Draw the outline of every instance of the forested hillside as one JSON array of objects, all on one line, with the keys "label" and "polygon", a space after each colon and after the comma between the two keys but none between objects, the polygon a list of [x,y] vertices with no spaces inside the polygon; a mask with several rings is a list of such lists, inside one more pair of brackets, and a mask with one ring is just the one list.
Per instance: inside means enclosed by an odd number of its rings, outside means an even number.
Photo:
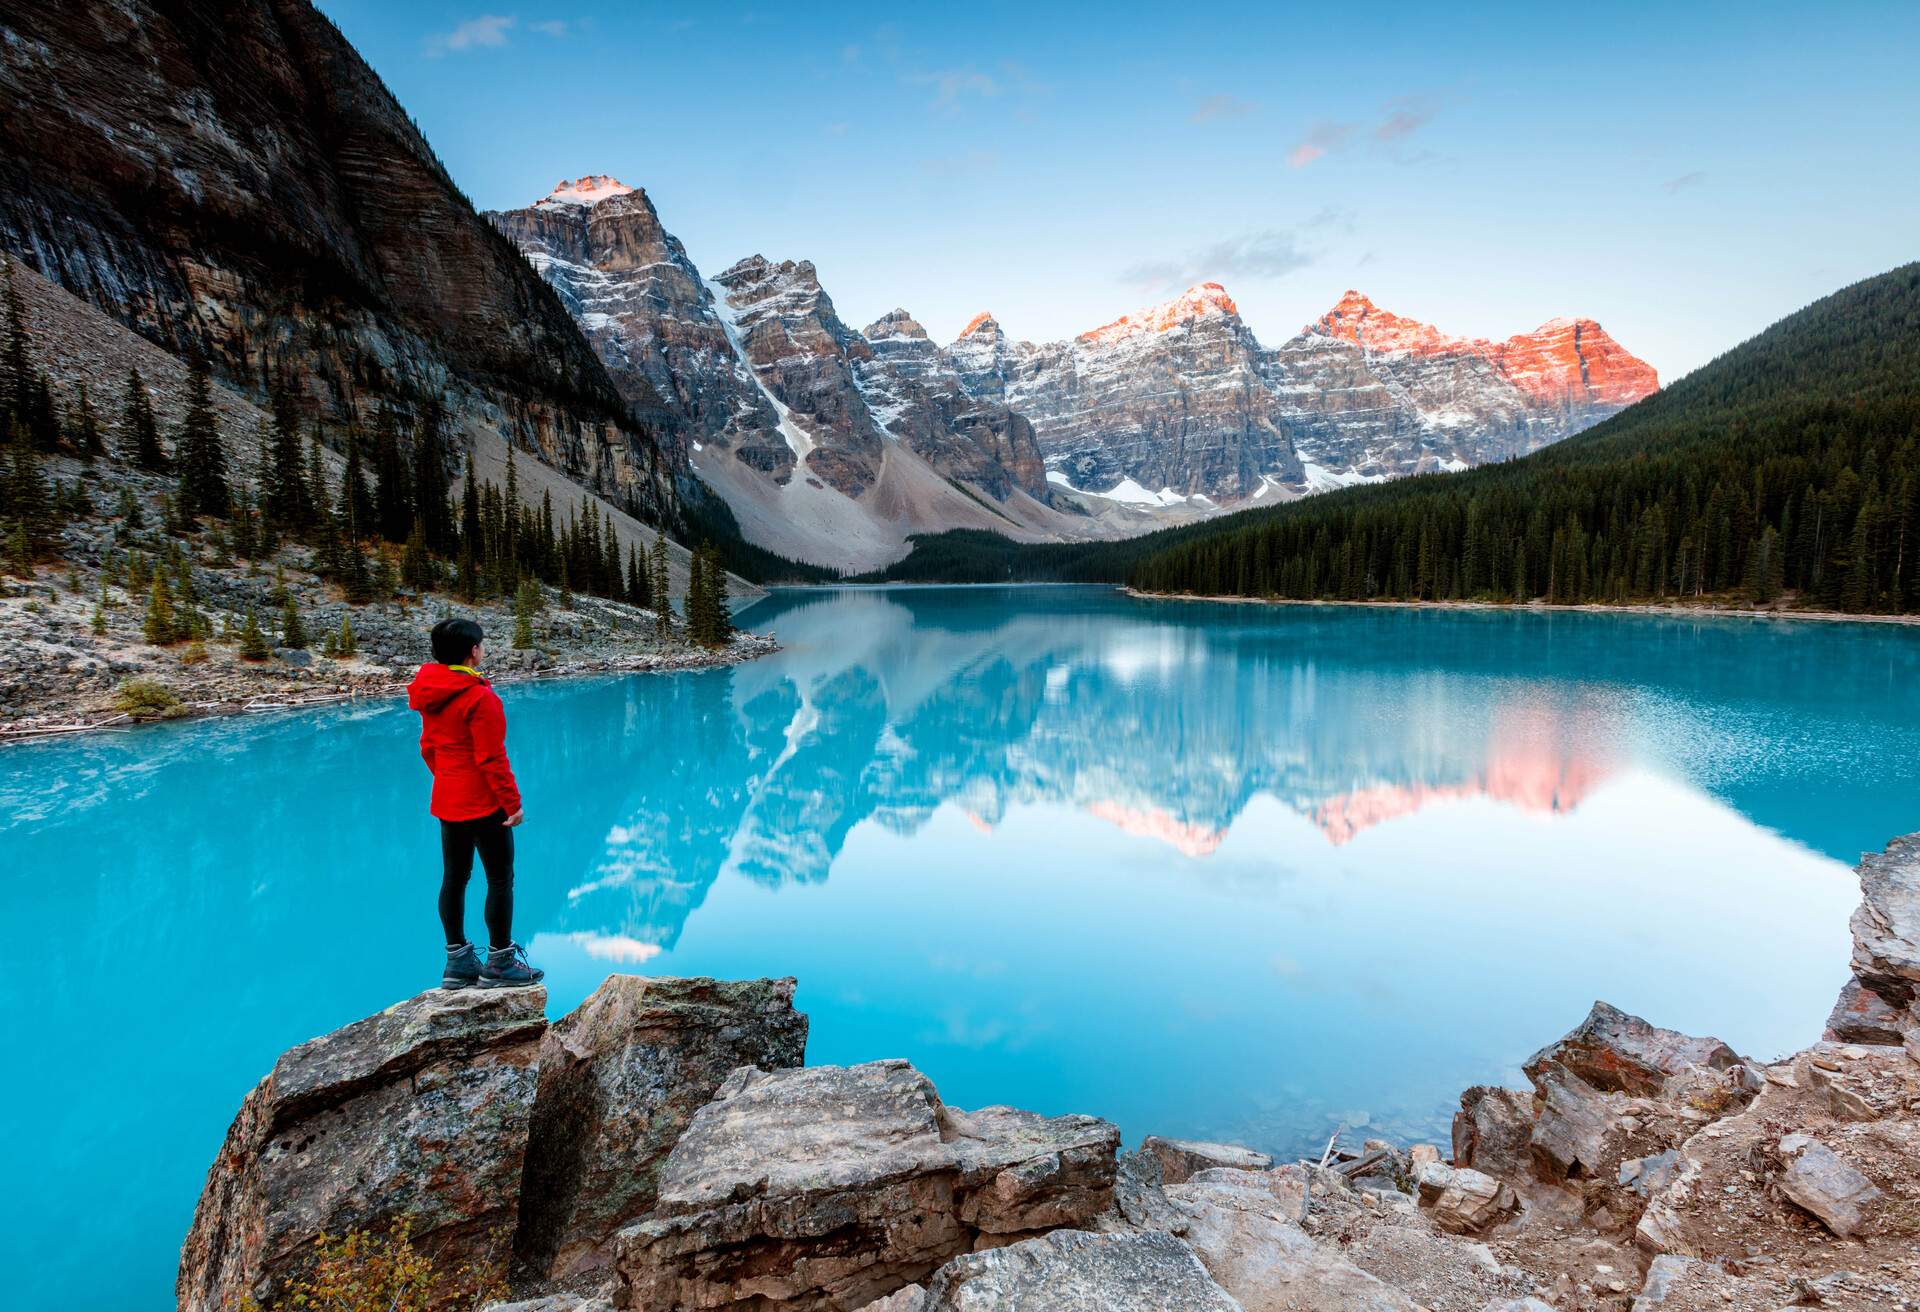
[{"label": "forested hillside", "polygon": [[1920,440],[1920,264],[1911,264],[1826,297],[1586,434],[1506,465],[1335,494],[1232,518],[1137,561],[1128,575],[1133,585],[1155,591],[1313,599],[1543,599],[1558,603],[1643,601],[1730,594],[1762,605],[1782,599],[1857,612],[1920,610],[1920,581],[1913,561]]}]

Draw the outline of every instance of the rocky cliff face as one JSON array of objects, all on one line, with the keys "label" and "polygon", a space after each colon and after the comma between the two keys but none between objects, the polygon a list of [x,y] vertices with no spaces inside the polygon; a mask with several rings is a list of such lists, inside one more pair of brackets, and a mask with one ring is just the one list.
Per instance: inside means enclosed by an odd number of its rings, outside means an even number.
[{"label": "rocky cliff face", "polygon": [[952,364],[931,340],[923,327],[904,310],[896,310],[862,330],[873,356],[856,373],[856,380],[883,427],[940,468],[1004,501],[1015,487],[1044,502],[1049,494],[1044,461],[1031,423],[996,398],[971,396],[964,388]]},{"label": "rocky cliff face", "polygon": [[788,436],[810,473],[852,498],[871,487],[878,473],[883,434],[855,381],[857,369],[872,359],[871,346],[839,318],[810,261],[771,262],[756,254],[735,264],[714,279],[724,291],[723,307],[745,359],[799,434]]},{"label": "rocky cliff face", "polygon": [[302,0],[129,2],[112,6],[9,6],[0,54],[0,99],[33,110],[0,115],[0,242],[41,272],[175,353],[204,352],[223,378],[257,395],[274,378],[295,384],[309,410],[337,421],[366,414],[379,399],[413,414],[439,399],[456,430],[502,434],[620,502],[675,513],[685,469],[644,428],[658,403],[636,389],[623,398],[557,298],[469,205],[385,87],[328,20]]},{"label": "rocky cliff face", "polygon": [[812,264],[751,257],[705,281],[643,193],[602,174],[565,182],[534,206],[487,216],[532,262],[580,325],[623,394],[661,411],[666,443],[732,506],[750,540],[785,554],[848,568],[869,568],[899,554],[909,533],[965,526],[1057,537],[1069,526],[1045,524],[1051,496],[1032,426],[997,400],[971,395],[920,326],[899,310],[861,334],[840,319]]},{"label": "rocky cliff face", "polygon": [[678,239],[665,230],[647,194],[602,174],[559,184],[549,196],[531,207],[486,215],[546,280],[587,337],[622,394],[642,405],[658,405],[666,412],[661,437],[684,457],[693,443],[719,445],[760,466],[791,466],[791,454],[776,433],[778,421],[772,406],[734,350],[711,293]]},{"label": "rocky cliff face", "polygon": [[1261,376],[1262,352],[1223,287],[1208,282],[1163,305],[1129,315],[1063,344],[1009,343],[991,316],[979,316],[948,350],[962,381],[983,398],[999,398],[1031,419],[1049,467],[1075,488],[1095,492],[1199,494],[1217,501],[1249,496],[1267,480],[1297,484],[1303,475],[1284,425],[1283,409]]},{"label": "rocky cliff face", "polygon": [[1077,489],[1163,504],[1198,494],[1218,503],[1310,491],[1440,469],[1454,469],[1531,451],[1590,425],[1656,389],[1655,371],[1623,350],[1592,320],[1558,320],[1503,342],[1448,337],[1430,326],[1380,310],[1356,291],[1277,350],[1262,348],[1219,283],[1202,283],[1171,301],[1138,311],[1063,343],[1010,342],[991,315],[979,315],[946,350],[963,386],[974,396],[1006,403],[1031,418],[1050,471]]}]

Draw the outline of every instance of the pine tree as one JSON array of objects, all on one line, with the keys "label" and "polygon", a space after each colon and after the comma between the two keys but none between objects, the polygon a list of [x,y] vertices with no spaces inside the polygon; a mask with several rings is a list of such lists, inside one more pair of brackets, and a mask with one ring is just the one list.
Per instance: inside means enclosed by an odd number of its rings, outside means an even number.
[{"label": "pine tree", "polygon": [[407,537],[401,560],[400,579],[403,585],[424,593],[433,589],[436,582],[436,571],[427,547],[425,525],[417,518],[412,530]]},{"label": "pine tree", "polygon": [[24,525],[16,520],[7,535],[5,556],[9,571],[25,578],[32,578],[35,572],[34,554]]},{"label": "pine tree", "polygon": [[87,382],[81,381],[77,388],[77,397],[70,411],[68,426],[68,439],[82,460],[90,465],[106,452],[97,415],[91,403]]},{"label": "pine tree", "polygon": [[392,597],[399,586],[399,579],[390,555],[384,549],[377,551],[371,587],[374,598],[385,600]]},{"label": "pine tree", "polygon": [[404,543],[412,531],[415,515],[405,462],[402,457],[392,413],[383,404],[376,422],[374,453],[374,519],[372,528],[384,541]]},{"label": "pine tree", "polygon": [[707,580],[705,564],[705,547],[694,549],[689,559],[688,582],[684,600],[686,636],[695,644],[706,645],[710,644],[711,618],[707,598]]},{"label": "pine tree", "polygon": [[668,567],[668,552],[663,528],[657,528],[656,538],[653,546],[651,565],[652,573],[651,590],[656,618],[656,632],[664,637],[669,631],[672,622]]},{"label": "pine tree", "polygon": [[602,595],[614,600],[622,599],[626,590],[617,538],[609,514],[604,533],[603,550],[604,557],[602,569],[603,576]]},{"label": "pine tree", "polygon": [[121,420],[120,446],[125,460],[136,467],[153,472],[165,472],[168,462],[159,440],[157,425],[144,383],[137,368],[130,368]]},{"label": "pine tree", "polygon": [[341,658],[351,658],[357,655],[357,637],[352,627],[350,614],[343,614],[340,628],[333,639],[334,656]]},{"label": "pine tree", "polygon": [[[343,577],[347,569],[346,557],[349,549],[340,516],[337,512],[324,478],[316,475],[312,481],[314,524],[309,536],[315,550],[316,571],[331,580]],[[320,468],[316,443],[314,469]]]},{"label": "pine tree", "polygon": [[708,555],[709,578],[706,590],[710,611],[711,645],[724,648],[731,642],[735,634],[728,594],[727,573],[716,548],[709,548]]},{"label": "pine tree", "polygon": [[299,418],[294,398],[285,387],[275,387],[271,399],[272,422],[263,453],[260,507],[264,519],[280,531],[298,533],[312,523],[311,489],[299,433]]},{"label": "pine tree", "polygon": [[235,511],[232,526],[232,550],[238,558],[251,562],[258,558],[258,540],[256,530],[256,517],[249,498],[242,498]]},{"label": "pine tree", "polygon": [[522,511],[514,443],[509,439],[507,452],[504,501],[505,509],[502,557],[517,567],[520,561],[520,552],[518,527]]},{"label": "pine tree", "polygon": [[148,605],[143,626],[143,635],[148,643],[157,646],[168,646],[180,637],[174,612],[172,593],[165,570],[156,570],[153,575]]},{"label": "pine tree", "polygon": [[30,438],[36,448],[44,452],[53,452],[59,448],[62,433],[58,407],[50,380],[43,374],[36,374],[30,388],[25,420]]},{"label": "pine tree", "polygon": [[108,603],[107,586],[103,579],[100,588],[100,592],[91,618],[91,631],[96,636],[104,636],[107,631],[106,607]]},{"label": "pine tree", "polygon": [[513,647],[518,650],[528,650],[534,646],[533,619],[539,605],[540,595],[538,585],[530,578],[522,581],[515,600],[514,613],[514,630]]},{"label": "pine tree", "polygon": [[477,558],[481,551],[482,529],[480,511],[480,501],[472,460],[468,459],[466,466],[461,503],[460,538],[463,545],[470,546]]},{"label": "pine tree", "polygon": [[25,427],[17,416],[10,421],[8,470],[4,482],[4,501],[0,503],[7,518],[11,520],[21,554],[18,563],[49,559],[58,553],[61,511],[40,469],[39,456],[28,437]]},{"label": "pine tree", "polygon": [[18,292],[11,258],[0,254],[0,265],[4,265],[4,280],[0,282],[0,317],[4,317],[4,341],[0,343],[0,425],[8,425],[15,417],[25,424],[35,375],[22,302]]},{"label": "pine tree", "polygon": [[281,647],[302,651],[306,648],[308,640],[295,599],[289,594],[282,608],[281,625]]},{"label": "pine tree", "polygon": [[198,353],[190,360],[186,411],[175,445],[180,472],[179,497],[185,515],[224,518],[230,513],[232,497],[228,482],[227,462],[212,401],[208,364]]},{"label": "pine tree", "polygon": [[320,424],[316,418],[309,431],[309,457],[307,465],[307,474],[309,490],[309,502],[312,507],[312,522],[318,526],[330,523],[332,498],[327,484],[323,437]]},{"label": "pine tree", "polygon": [[378,511],[375,497],[367,482],[363,465],[360,435],[357,427],[348,429],[346,459],[340,510],[344,531],[349,541],[357,542],[375,535],[378,530]]},{"label": "pine tree", "polygon": [[630,543],[626,573],[627,599],[630,604],[644,609],[649,607],[651,595],[650,574],[636,545]]},{"label": "pine tree", "polygon": [[415,458],[412,482],[416,520],[421,526],[427,548],[437,553],[451,554],[456,546],[456,533],[448,493],[444,444],[440,431],[441,413],[437,403],[430,406],[415,435]]},{"label": "pine tree", "polygon": [[271,657],[271,652],[257,619],[253,606],[249,603],[240,635],[239,653],[244,660],[263,661]]},{"label": "pine tree", "polygon": [[374,596],[374,584],[365,554],[357,543],[349,543],[344,546],[344,566],[340,580],[346,599],[354,604],[363,604],[372,600]]}]

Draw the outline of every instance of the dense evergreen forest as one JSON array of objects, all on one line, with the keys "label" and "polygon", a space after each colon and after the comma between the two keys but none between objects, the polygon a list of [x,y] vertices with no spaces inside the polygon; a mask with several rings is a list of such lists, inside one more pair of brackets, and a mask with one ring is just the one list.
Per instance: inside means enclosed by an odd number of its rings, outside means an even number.
[{"label": "dense evergreen forest", "polygon": [[1458,600],[1634,603],[1708,598],[1871,612],[1920,611],[1920,572],[1914,559],[1920,509],[1920,263],[1848,287],[1808,307],[1601,425],[1531,456],[1493,466],[1331,493],[1115,543],[1027,548],[987,533],[924,537],[886,577],[899,579],[1125,581],[1148,591],[1322,600]]}]

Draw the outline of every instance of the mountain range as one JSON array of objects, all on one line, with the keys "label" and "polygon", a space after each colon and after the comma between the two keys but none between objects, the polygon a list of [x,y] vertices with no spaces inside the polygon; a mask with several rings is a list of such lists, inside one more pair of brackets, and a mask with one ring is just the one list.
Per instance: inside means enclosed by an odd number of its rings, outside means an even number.
[{"label": "mountain range", "polygon": [[0,54],[0,95],[35,112],[0,116],[0,247],[176,357],[203,357],[224,386],[256,402],[281,389],[330,434],[391,414],[405,434],[435,425],[483,476],[499,480],[510,448],[600,500],[626,547],[660,524],[677,536],[719,539],[737,565],[780,569],[750,546],[832,570],[868,571],[900,560],[914,536],[954,529],[993,532],[1019,543],[1098,543],[1354,483],[1494,461],[1557,441],[1655,390],[1655,374],[1588,320],[1558,320],[1503,342],[1455,338],[1380,310],[1356,292],[1276,349],[1259,343],[1223,286],[1209,282],[1063,342],[1015,341],[986,313],[942,346],[903,308],[858,329],[842,320],[812,263],[751,256],[709,277],[696,267],[643,191],[601,174],[566,182],[526,208],[480,215],[461,192],[403,108],[330,21],[304,0],[130,2],[119,7],[11,6]]},{"label": "mountain range", "polygon": [[621,390],[639,407],[663,407],[663,442],[729,504],[749,541],[782,555],[845,570],[873,569],[900,557],[910,536],[945,529],[992,529],[1020,542],[1115,538],[1237,507],[1434,470],[1454,470],[1530,452],[1591,425],[1658,389],[1656,374],[1588,319],[1558,319],[1501,342],[1459,338],[1380,309],[1356,291],[1273,350],[1257,341],[1224,287],[1212,281],[1062,342],[1014,342],[990,314],[977,315],[954,342],[939,347],[905,308],[856,331],[840,319],[812,264],[751,256],[706,280],[643,191],[601,174],[561,183],[532,206],[487,215],[556,290]]}]

